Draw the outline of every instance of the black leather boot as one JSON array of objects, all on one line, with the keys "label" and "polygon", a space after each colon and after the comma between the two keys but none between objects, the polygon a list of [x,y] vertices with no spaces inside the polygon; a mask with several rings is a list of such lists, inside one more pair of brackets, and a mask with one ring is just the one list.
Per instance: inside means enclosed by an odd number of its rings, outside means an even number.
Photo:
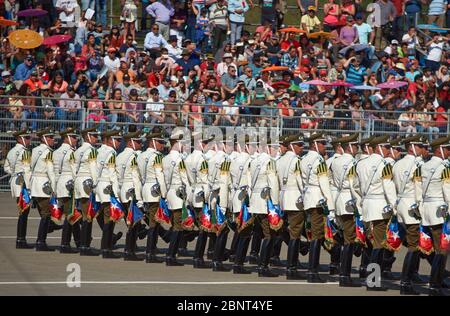
[{"label": "black leather boot", "polygon": [[236,274],[251,274],[251,271],[244,268],[244,263],[246,255],[250,242],[250,237],[239,237],[238,245],[237,246],[236,251],[235,262],[233,266],[233,273]]},{"label": "black leather boot", "polygon": [[[372,249],[371,257],[370,259],[370,263],[375,263],[379,265],[380,267],[382,266],[383,256],[383,249]],[[385,287],[381,284],[379,285],[381,286],[369,286],[367,283],[367,279],[366,281],[366,290],[371,291],[387,291],[387,288]],[[380,277],[380,283],[381,283],[381,275]]]},{"label": "black leather boot", "polygon": [[298,266],[299,248],[300,240],[298,239],[294,239],[289,241],[287,256],[287,263],[286,276],[287,280],[297,280],[306,279],[306,275],[304,275],[298,271],[297,270]]},{"label": "black leather boot", "polygon": [[62,225],[58,225],[54,223],[54,222],[50,220],[50,224],[49,222],[48,227],[47,233],[51,233],[58,230],[60,230],[64,227]]},{"label": "black leather boot", "polygon": [[124,256],[124,260],[127,261],[141,261],[145,259],[143,257],[136,254],[136,242],[138,237],[137,236],[137,226],[133,226],[135,227],[130,228],[127,233],[126,236],[126,242]]},{"label": "black leather boot", "polygon": [[309,261],[309,265],[307,275],[307,282],[310,283],[326,283],[326,280],[321,279],[318,272],[319,272],[319,263],[320,257],[321,241],[319,240],[313,240],[310,242]]},{"label": "black leather boot", "polygon": [[329,275],[332,276],[338,276],[340,273],[341,248],[341,244],[337,243],[331,248],[330,252],[330,256]]},{"label": "black leather boot", "polygon": [[148,229],[147,234],[146,255],[146,263],[161,263],[165,261],[161,259],[156,256],[156,252],[157,252],[156,246],[158,238],[158,231],[159,227],[157,225],[156,227],[150,228]]},{"label": "black leather boot", "polygon": [[47,234],[49,225],[51,221],[50,217],[41,218],[39,225],[38,232],[38,234],[36,244],[36,251],[55,251],[55,249],[51,248],[48,247],[46,243]]},{"label": "black leather boot", "polygon": [[214,233],[209,233],[208,235],[209,239],[208,246],[207,255],[207,259],[212,260],[214,255],[215,244],[217,239],[217,235]]},{"label": "black leather boot", "polygon": [[269,261],[271,266],[282,267],[286,266],[281,262],[280,255],[283,242],[283,236],[279,235],[280,236],[276,236],[273,243],[274,244],[273,247],[272,253]]},{"label": "black leather boot", "polygon": [[148,230],[145,224],[139,223],[137,224],[136,225],[136,233],[139,240],[142,240],[148,236]]},{"label": "black leather boot", "polygon": [[251,264],[258,264],[259,262],[259,258],[258,254],[259,254],[261,248],[262,232],[260,227],[259,224],[255,224],[253,228],[252,234],[251,249],[248,261]]},{"label": "black leather boot", "polygon": [[114,223],[110,221],[110,222],[107,223],[103,225],[103,231],[101,244],[102,252],[102,257],[105,259],[117,259],[121,258],[121,255],[112,251],[113,245],[113,235]]},{"label": "black leather boot", "polygon": [[171,237],[171,241],[170,241],[168,250],[166,258],[166,266],[184,266],[184,264],[178,261],[177,261],[176,257],[178,249],[179,244],[182,238],[183,231],[172,231]]},{"label": "black leather boot", "polygon": [[400,290],[400,294],[403,295],[419,295],[420,293],[416,292],[411,281],[411,275],[413,271],[415,263],[414,260],[414,252],[407,252],[407,253],[404,259],[402,271],[401,275]]},{"label": "black leather boot", "polygon": [[[120,240],[122,238],[123,234],[122,232],[119,232],[116,234],[115,235],[113,231],[112,236],[112,244],[113,248],[117,243],[119,239]],[[102,231],[103,231],[104,227],[104,220],[103,216],[97,216],[97,222]]]},{"label": "black leather boot", "polygon": [[444,255],[440,254],[436,254],[434,257],[431,269],[431,271],[429,289],[429,295],[432,296],[446,296],[442,289],[443,278],[444,274],[445,267],[446,261],[445,263],[446,258]]},{"label": "black leather boot", "polygon": [[310,246],[310,242],[306,241],[304,241],[300,240],[300,242],[299,251],[302,256],[306,256],[309,252]]},{"label": "black leather boot", "polygon": [[399,280],[399,278],[394,275],[393,274],[391,270],[392,270],[392,266],[396,259],[394,255],[394,252],[386,249],[385,248],[383,252],[382,271],[382,275],[383,279],[390,280]]},{"label": "black leather boot", "polygon": [[270,238],[271,239],[263,239],[261,247],[260,258],[260,260],[258,268],[258,276],[261,277],[276,277],[280,276],[278,274],[271,271],[269,267],[269,263],[270,255],[272,251],[274,242],[274,239]]},{"label": "black leather boot", "polygon": [[195,251],[194,249],[193,266],[194,268],[199,269],[210,268],[210,265],[205,262],[204,259],[204,254],[206,246],[207,240],[207,232],[203,231],[200,231],[196,242]]},{"label": "black leather boot", "polygon": [[81,219],[74,224],[72,226],[72,234],[74,242],[76,246],[76,248],[80,248],[81,244]]},{"label": "black leather boot", "polygon": [[160,238],[164,240],[167,244],[170,243],[172,231],[164,229],[161,225],[157,225],[158,229],[157,231]]},{"label": "black leather boot", "polygon": [[17,234],[16,245],[16,249],[29,249],[34,248],[34,245],[28,244],[26,240],[27,225],[28,217],[28,211],[26,211],[19,215],[17,225]]},{"label": "black leather boot", "polygon": [[92,223],[87,221],[82,221],[81,223],[80,250],[80,255],[83,256],[97,256],[101,253],[96,250],[92,249],[90,246]]},{"label": "black leather boot", "polygon": [[229,262],[234,263],[235,261],[237,246],[239,242],[239,234],[236,232],[234,232],[233,238],[231,243],[229,259]]},{"label": "black leather boot", "polygon": [[351,277],[352,258],[354,253],[354,244],[343,245],[341,256],[340,266],[339,285],[341,287],[360,287],[361,285],[358,281],[354,281]]},{"label": "black leather boot", "polygon": [[227,272],[231,271],[231,269],[223,265],[224,255],[227,240],[228,232],[226,231],[222,231],[217,238],[216,242],[215,247],[212,265],[212,270],[215,272]]},{"label": "black leather boot", "polygon": [[363,248],[361,258],[361,263],[359,269],[359,277],[362,279],[366,279],[367,275],[367,265],[369,264],[371,256],[372,250],[372,245],[368,242],[367,247]]},{"label": "black leather boot", "polygon": [[60,253],[70,254],[77,253],[78,253],[78,251],[72,248],[70,244],[72,232],[72,226],[66,219],[63,224],[63,228],[61,238]]},{"label": "black leather boot", "polygon": [[429,283],[427,281],[420,277],[419,273],[420,263],[420,255],[419,251],[415,251],[414,254],[413,264],[414,263],[413,269],[411,273],[411,280],[413,283],[414,284],[420,284],[420,285]]}]

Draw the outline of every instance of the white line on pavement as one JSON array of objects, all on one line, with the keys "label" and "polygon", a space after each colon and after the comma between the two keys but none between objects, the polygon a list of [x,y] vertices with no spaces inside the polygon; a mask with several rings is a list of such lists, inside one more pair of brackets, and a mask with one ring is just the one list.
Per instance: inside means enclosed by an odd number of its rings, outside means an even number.
[{"label": "white line on pavement", "polygon": [[[80,284],[98,284],[121,285],[133,284],[138,285],[157,284],[178,285],[337,285],[339,282],[318,283],[296,282],[280,282],[248,281],[204,281],[80,281]],[[0,282],[0,285],[32,285],[36,284],[47,285],[52,285],[67,284],[67,281],[46,281],[26,282],[16,281],[18,282],[10,281],[6,281],[4,282]]]},{"label": "white line on pavement", "polygon": [[[0,220],[16,220],[19,218],[17,217],[0,217]],[[28,217],[28,219],[33,220],[39,220],[42,218],[38,217]]]}]

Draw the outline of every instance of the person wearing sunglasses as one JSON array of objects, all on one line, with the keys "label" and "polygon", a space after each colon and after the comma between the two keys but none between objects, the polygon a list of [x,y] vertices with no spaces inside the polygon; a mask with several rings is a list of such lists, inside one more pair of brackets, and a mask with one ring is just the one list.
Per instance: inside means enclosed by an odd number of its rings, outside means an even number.
[{"label": "person wearing sunglasses", "polygon": [[[365,223],[371,224],[373,238],[372,243],[373,247],[369,261],[369,263],[377,264],[381,267],[383,263],[385,237],[387,225],[391,216],[396,214],[397,200],[396,190],[392,174],[392,165],[385,159],[389,157],[391,146],[388,140],[388,135],[373,138],[368,145],[373,148],[373,153],[365,159],[359,161],[356,168],[357,177],[354,178],[358,183],[358,207],[360,207]],[[384,291],[388,289],[380,283],[372,284],[368,279],[367,286],[367,291]]]},{"label": "person wearing sunglasses", "polygon": [[308,138],[309,148],[308,152],[301,161],[301,170],[304,187],[303,205],[307,214],[309,213],[311,217],[311,226],[312,238],[310,243],[309,264],[307,275],[307,283],[323,283],[327,282],[319,277],[319,263],[320,257],[321,241],[324,237],[324,231],[323,222],[326,211],[325,203],[330,211],[334,212],[334,201],[332,197],[331,192],[326,163],[324,157],[326,154],[326,149],[327,141],[325,137],[322,133],[314,133]]},{"label": "person wearing sunglasses", "polygon": [[[30,188],[31,172],[30,168],[31,158],[30,146],[31,142],[31,136],[28,130],[24,129],[12,133],[16,140],[16,144],[8,153],[4,165],[4,169],[7,174],[11,175],[10,185],[12,196],[16,201],[19,206],[19,198],[21,194],[22,188],[26,189]],[[33,245],[28,244],[26,239],[28,215],[30,210],[30,206],[24,207],[18,206],[19,215],[17,225],[16,249],[28,249],[33,248]]]}]

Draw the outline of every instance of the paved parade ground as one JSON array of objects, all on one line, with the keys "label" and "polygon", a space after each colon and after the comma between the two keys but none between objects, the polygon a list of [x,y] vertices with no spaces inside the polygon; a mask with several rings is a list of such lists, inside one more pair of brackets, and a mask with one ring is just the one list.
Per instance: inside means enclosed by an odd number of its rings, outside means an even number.
[{"label": "paved parade ground", "polygon": [[[213,272],[207,269],[200,270],[192,268],[192,261],[190,257],[180,258],[186,265],[182,267],[167,267],[163,264],[147,264],[143,262],[126,262],[121,259],[103,259],[99,257],[81,257],[77,254],[61,254],[57,252],[37,252],[33,249],[29,250],[15,250],[16,222],[16,206],[8,193],[0,193],[0,295],[176,295],[180,296],[199,295],[242,295],[249,296],[294,295],[399,295],[399,281],[386,283],[391,289],[387,292],[367,292],[365,288],[340,288],[335,279],[326,284],[309,284],[304,281],[287,281],[285,276],[274,278],[259,278],[254,265],[250,266],[254,272],[250,275],[235,275],[230,272]],[[66,280],[71,272],[65,271],[71,263],[79,264],[81,271],[81,287],[67,287]],[[37,210],[32,209],[30,213],[28,232],[28,242],[35,242],[39,220]],[[405,251],[404,247],[396,256],[401,259],[394,262],[393,271],[399,276]],[[60,231],[49,234],[48,241],[49,246],[58,246],[60,241]],[[329,257],[328,253],[321,251],[322,276],[325,276]],[[94,240],[92,246],[99,248],[101,233],[96,223],[93,232]],[[427,277],[430,271],[430,265],[422,259],[420,273]],[[353,276],[357,277],[356,270],[361,258],[353,258]],[[123,236],[118,243],[118,251],[122,251],[125,240]],[[287,245],[283,245],[281,258],[285,260]],[[115,230],[125,232],[125,226],[122,222]],[[426,287],[416,287],[421,293],[426,294]],[[138,246],[144,251],[144,241],[139,241]],[[192,252],[195,242],[191,242],[188,247]],[[160,241],[159,246],[164,249],[167,245]],[[307,258],[301,256],[301,262],[305,263]],[[283,267],[275,270],[283,273]]]}]

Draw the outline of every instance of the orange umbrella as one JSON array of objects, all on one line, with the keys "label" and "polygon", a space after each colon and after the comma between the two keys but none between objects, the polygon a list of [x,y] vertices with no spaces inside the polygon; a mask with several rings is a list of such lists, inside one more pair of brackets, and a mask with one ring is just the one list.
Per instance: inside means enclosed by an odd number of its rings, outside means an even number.
[{"label": "orange umbrella", "polygon": [[13,26],[18,25],[20,24],[16,22],[11,20],[4,19],[4,17],[0,17],[0,26]]},{"label": "orange umbrella", "polygon": [[281,71],[288,70],[289,68],[285,66],[277,66],[274,65],[267,67],[261,70],[261,72],[270,71]]},{"label": "orange umbrella", "polygon": [[41,45],[43,41],[43,40],[42,36],[38,33],[34,31],[28,30],[17,30],[11,33],[10,33],[8,37],[10,42],[15,46],[18,48],[27,49],[32,49],[37,47]]},{"label": "orange umbrella", "polygon": [[301,33],[305,33],[307,32],[303,30],[298,28],[292,27],[287,27],[289,28],[284,28],[279,30],[280,32],[284,32]]},{"label": "orange umbrella", "polygon": [[334,38],[335,36],[335,35],[329,32],[319,31],[321,32],[317,32],[311,33],[307,36],[310,38],[326,38],[324,39]]}]

